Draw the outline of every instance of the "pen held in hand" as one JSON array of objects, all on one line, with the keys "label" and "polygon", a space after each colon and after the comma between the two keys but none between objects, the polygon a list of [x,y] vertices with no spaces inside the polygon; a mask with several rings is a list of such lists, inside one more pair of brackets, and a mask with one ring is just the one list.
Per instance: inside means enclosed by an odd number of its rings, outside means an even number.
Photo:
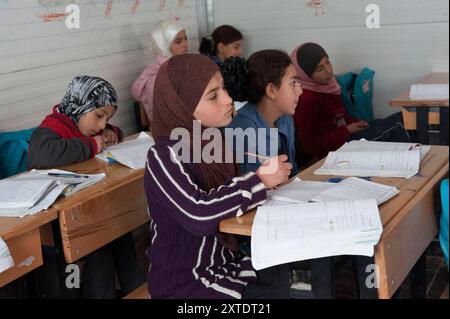
[{"label": "pen held in hand", "polygon": [[260,160],[262,160],[262,162],[264,162],[270,159],[269,158],[269,157],[256,154],[250,152],[246,152],[245,155],[251,156]]}]

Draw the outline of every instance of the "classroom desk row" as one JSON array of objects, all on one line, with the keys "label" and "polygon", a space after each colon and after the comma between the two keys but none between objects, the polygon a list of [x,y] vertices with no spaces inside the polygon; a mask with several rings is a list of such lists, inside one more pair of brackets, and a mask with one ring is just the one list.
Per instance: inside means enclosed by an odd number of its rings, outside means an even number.
[{"label": "classroom desk row", "polygon": [[[432,146],[430,151],[422,162],[419,174],[410,179],[392,178],[373,178],[374,182],[395,186],[400,190],[400,194],[379,207],[383,228],[383,232],[379,242],[375,248],[373,263],[378,266],[379,274],[379,286],[374,295],[380,298],[391,298],[404,280],[419,260],[423,260],[422,256],[426,249],[438,232],[437,219],[435,212],[435,202],[440,200],[439,191],[439,184],[441,180],[448,176],[449,168],[449,146]],[[248,236],[252,236],[252,225],[256,209],[241,216],[225,220],[220,223],[220,231],[228,233]],[[333,176],[317,175],[312,173],[323,164],[324,159],[303,171],[298,175],[302,180],[319,181],[324,181]]]},{"label": "classroom desk row", "polygon": [[[439,145],[449,145],[448,135],[449,133],[449,99],[411,100],[409,96],[411,90],[407,89],[389,102],[390,107],[400,107],[403,117],[404,125],[407,130],[413,130],[417,131],[417,137],[419,142],[425,145],[429,144],[429,138],[430,124],[439,127]],[[449,73],[431,73],[419,82],[421,84],[449,84]]]},{"label": "classroom desk row", "polygon": [[0,287],[5,285],[42,265],[42,259],[41,244],[53,245],[54,238],[50,224],[54,220],[58,219],[65,259],[67,263],[73,263],[90,253],[149,221],[143,184],[144,169],[133,170],[119,164],[110,164],[94,158],[88,161],[63,167],[60,168],[78,173],[94,174],[105,173],[106,179],[69,197],[57,200],[49,209],[34,215],[21,218],[12,218],[0,217],[0,235],[8,245],[16,266],[0,273]]},{"label": "classroom desk row", "polygon": [[[18,278],[42,265],[41,244],[51,242],[52,238],[50,223],[58,218],[65,258],[68,263],[72,263],[128,232],[149,221],[143,185],[144,169],[132,170],[118,164],[108,164],[96,158],[85,162],[63,167],[63,169],[80,173],[105,173],[107,176],[105,180],[77,193],[70,197],[58,200],[50,209],[32,216],[21,218],[12,218],[0,217],[0,235],[7,243],[16,265],[0,274],[0,287]],[[396,186],[402,192],[379,208],[384,229],[380,240],[375,250],[374,262],[379,268],[380,283],[378,293],[379,298],[390,298],[395,292],[437,233],[438,229],[433,205],[440,181],[448,175],[449,165],[449,147],[434,146],[421,164],[420,174],[408,180],[395,178],[374,178],[375,182]],[[251,236],[251,227],[256,210],[239,217],[220,222],[220,231],[230,233]],[[301,179],[322,181],[330,177],[314,175],[313,171],[321,165],[322,160],[299,174]]]}]

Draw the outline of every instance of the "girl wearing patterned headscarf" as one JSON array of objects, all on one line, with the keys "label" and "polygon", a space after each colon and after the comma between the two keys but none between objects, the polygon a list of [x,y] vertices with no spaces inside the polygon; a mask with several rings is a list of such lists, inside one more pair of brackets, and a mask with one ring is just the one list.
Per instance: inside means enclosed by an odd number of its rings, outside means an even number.
[{"label": "girl wearing patterned headscarf", "polygon": [[[217,129],[228,125],[232,118],[232,101],[224,88],[223,81],[219,68],[211,59],[203,55],[186,54],[173,57],[162,65],[155,82],[155,107],[151,130],[157,144],[149,150],[144,182],[149,212],[152,216],[151,231],[152,241],[147,252],[151,267],[149,271],[149,292],[153,298],[215,298],[219,299],[253,297],[248,286],[256,282],[256,273],[252,267],[250,258],[240,255],[236,238],[220,233],[218,229],[221,220],[240,215],[264,202],[266,198],[266,190],[288,179],[292,166],[285,155],[272,158],[260,170],[239,176],[235,163],[224,160],[225,146],[221,131]],[[289,279],[287,275],[284,279],[277,278],[277,284],[283,292],[266,286],[267,297],[288,297]],[[178,142],[190,146],[190,155],[202,154],[200,161],[181,159],[177,150]],[[196,124],[201,132],[214,131],[214,139],[205,146],[205,141],[195,141]],[[188,132],[191,139],[183,138],[179,141],[171,139],[172,133]],[[209,162],[211,151],[204,152],[214,143],[214,160]],[[271,164],[277,167],[273,172],[263,171]],[[201,148],[197,152],[193,150],[198,142]]]},{"label": "girl wearing patterned headscarf", "polygon": [[105,146],[117,143],[121,137],[120,129],[107,123],[117,110],[117,95],[111,84],[101,78],[89,76],[76,76],[71,81],[65,95],[59,104],[54,107],[52,114],[48,115],[36,131],[32,135],[29,147],[28,168],[45,168],[66,165],[87,160],[103,150]]},{"label": "girl wearing patterned headscarf", "polygon": [[156,25],[151,35],[151,40],[149,44],[149,47],[156,57],[155,62],[146,67],[139,77],[134,83],[132,87],[132,94],[135,99],[143,104],[145,112],[147,118],[142,120],[150,121],[153,110],[153,94],[155,78],[161,65],[169,58],[173,56],[187,53],[189,47],[185,28],[177,22],[173,20],[164,20]]},{"label": "girl wearing patterned headscarf", "polygon": [[[117,108],[117,95],[111,84],[101,78],[89,76],[76,76],[70,83],[65,95],[59,104],[53,107],[53,113],[48,115],[31,136],[28,157],[28,169],[39,168],[52,168],[88,160],[102,150],[104,146],[117,143],[121,138],[121,129],[106,123],[114,114]],[[134,250],[134,242],[130,232],[88,255],[84,259],[84,265],[82,275],[81,298],[115,298],[114,277],[114,271],[116,270],[124,293],[129,293],[145,282],[145,277],[138,266]],[[44,262],[43,275],[43,293],[49,298],[63,298],[59,295],[65,284],[56,280],[60,277],[45,266]],[[45,258],[50,258],[55,254],[51,254]],[[50,250],[44,249],[44,254]],[[120,260],[115,265],[114,260]],[[64,275],[64,268],[60,271]]]}]

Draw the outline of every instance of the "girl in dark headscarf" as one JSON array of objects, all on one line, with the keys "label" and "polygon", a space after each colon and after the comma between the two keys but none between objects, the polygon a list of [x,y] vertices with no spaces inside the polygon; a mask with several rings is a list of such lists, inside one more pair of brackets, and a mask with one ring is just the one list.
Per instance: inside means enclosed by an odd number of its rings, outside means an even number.
[{"label": "girl in dark headscarf", "polygon": [[303,89],[303,94],[300,98],[294,117],[295,124],[302,151],[308,155],[318,158],[326,156],[329,151],[334,151],[350,140],[365,138],[371,140],[398,142],[410,142],[409,136],[403,125],[402,113],[396,113],[383,120],[376,120],[370,123],[353,118],[346,113],[339,85],[334,77],[333,67],[327,53],[320,45],[313,43],[306,43],[296,48],[291,55],[291,59],[297,70]]},{"label": "girl in dark headscarf", "polygon": [[[48,115],[31,136],[28,158],[28,168],[52,168],[88,160],[93,157],[106,146],[118,143],[122,134],[119,128],[107,123],[117,110],[117,95],[111,84],[101,78],[89,76],[76,76],[71,81],[65,95],[59,104],[53,107],[53,113]],[[116,269],[124,294],[127,294],[145,282],[145,277],[138,267],[134,250],[134,242],[130,232],[105,246],[84,257],[84,265],[82,274],[81,297],[98,299],[102,298],[115,299],[114,273]],[[66,282],[57,280],[58,274],[53,273],[45,264],[41,273],[44,277],[43,292],[48,298],[63,298],[60,293],[64,286]],[[62,268],[62,279],[67,275]],[[49,249],[43,249],[45,254]],[[115,264],[114,260],[119,261]]]},{"label": "girl in dark headscarf", "polygon": [[[223,81],[218,66],[206,56],[188,54],[173,57],[161,66],[155,83],[154,116],[151,126],[156,145],[149,150],[144,182],[149,211],[152,217],[151,230],[151,244],[148,250],[148,255],[151,266],[149,273],[149,292],[153,298],[241,298],[247,296],[245,292],[252,291],[247,286],[256,281],[256,274],[252,267],[250,258],[242,255],[238,250],[236,238],[218,232],[219,221],[234,216],[239,216],[265,201],[267,188],[271,188],[287,180],[292,167],[285,156],[271,158],[260,170],[239,176],[234,163],[224,161],[226,150],[223,137],[219,129],[228,125],[232,118],[232,101],[223,87]],[[287,271],[284,279],[272,277],[280,288],[266,287],[266,297],[288,297],[289,278]],[[215,137],[207,144],[203,141],[196,141],[195,132],[203,133],[212,132]],[[188,159],[182,159],[177,149],[182,145],[190,146]],[[277,164],[276,170],[271,172],[263,171],[269,164]],[[178,133],[186,135],[181,141],[170,139]],[[213,155],[206,151],[211,143],[215,145]],[[199,161],[192,163],[189,158],[202,155]],[[201,145],[196,151],[194,145]]]}]

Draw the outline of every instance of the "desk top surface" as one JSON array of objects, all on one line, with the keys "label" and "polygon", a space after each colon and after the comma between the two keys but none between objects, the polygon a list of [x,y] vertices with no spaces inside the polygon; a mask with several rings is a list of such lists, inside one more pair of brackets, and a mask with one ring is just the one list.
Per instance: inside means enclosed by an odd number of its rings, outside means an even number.
[{"label": "desk top surface", "polygon": [[[438,100],[440,99],[432,100],[412,100],[409,98],[410,90],[408,89],[395,98],[389,101],[389,105],[395,107],[417,107],[421,106],[428,107],[449,107],[449,99]],[[432,73],[426,77],[426,78],[419,82],[419,84],[449,84],[449,73]]]},{"label": "desk top surface", "polygon": [[[66,170],[78,173],[93,174],[105,173],[108,178],[98,183],[76,193],[69,197],[60,199],[53,204],[50,208],[37,214],[21,218],[13,217],[0,217],[0,235],[4,240],[14,237],[30,230],[41,226],[53,220],[58,218],[59,211],[88,200],[110,190],[143,177],[144,173],[144,169],[140,169],[134,170],[126,167],[120,164],[110,164],[96,158],[93,158],[87,161],[60,167],[60,169]],[[135,135],[126,138],[133,138]]]},{"label": "desk top surface", "polygon": [[[449,146],[432,146],[430,151],[422,162],[419,174],[410,179],[396,178],[384,178],[374,177],[373,181],[379,183],[395,186],[400,190],[400,194],[380,206],[380,214],[383,226],[386,226],[409,201],[430,181],[434,179],[438,182],[449,170]],[[219,228],[222,232],[242,235],[251,236],[251,230],[256,211],[256,208],[240,217],[234,217],[221,221]],[[314,175],[314,171],[322,165],[325,159],[323,159],[303,171],[298,175],[302,180],[317,181],[325,181],[330,178],[336,176],[318,175]]]},{"label": "desk top surface", "polygon": [[[79,203],[90,200],[99,195],[115,189],[143,177],[144,173],[144,169],[131,169],[121,164],[117,163],[111,164],[94,157],[87,161],[82,162],[61,167],[59,169],[65,170],[81,174],[95,174],[106,173],[106,178],[102,181],[78,192],[69,197],[58,200],[52,207],[53,207],[61,211]],[[125,138],[125,140],[131,139],[137,136],[137,134]]]}]

